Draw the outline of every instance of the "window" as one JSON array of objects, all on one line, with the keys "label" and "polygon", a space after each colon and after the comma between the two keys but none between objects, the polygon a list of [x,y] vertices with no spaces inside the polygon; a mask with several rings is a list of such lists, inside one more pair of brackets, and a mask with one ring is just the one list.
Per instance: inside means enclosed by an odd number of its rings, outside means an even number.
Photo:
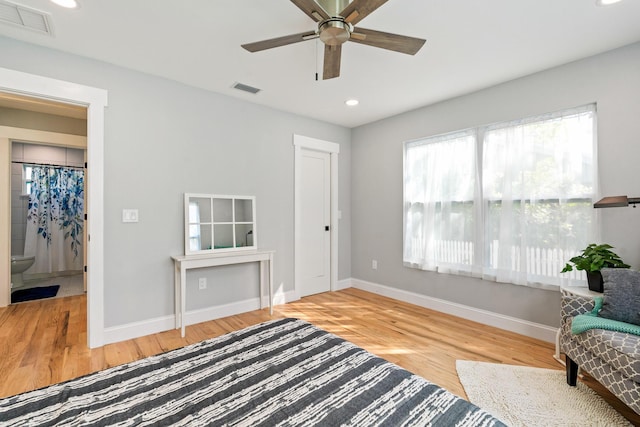
[{"label": "window", "polygon": [[22,195],[31,195],[32,179],[32,173],[33,165],[23,164],[22,175]]},{"label": "window", "polygon": [[596,190],[596,161],[595,105],[587,106],[511,122],[501,123],[405,143],[404,172],[404,265],[422,269],[468,275],[504,282],[538,286],[559,285],[562,279],[583,280],[579,274],[559,274],[565,262],[596,238],[595,213],[592,205]]}]

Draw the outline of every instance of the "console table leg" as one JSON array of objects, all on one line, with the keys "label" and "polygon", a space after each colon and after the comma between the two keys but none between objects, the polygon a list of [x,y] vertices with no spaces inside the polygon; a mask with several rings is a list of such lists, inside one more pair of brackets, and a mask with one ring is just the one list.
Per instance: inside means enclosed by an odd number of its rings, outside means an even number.
[{"label": "console table leg", "polygon": [[181,326],[181,313],[180,309],[181,305],[180,280],[180,274],[179,269],[176,264],[174,267],[174,282],[175,304],[175,329],[179,329]]},{"label": "console table leg", "polygon": [[269,259],[269,300],[268,302],[270,311],[270,315],[273,315],[273,256],[274,255],[270,254]]},{"label": "console table leg", "polygon": [[263,299],[264,297],[264,286],[265,266],[265,262],[267,261],[260,261],[259,282],[260,288],[259,292],[260,306],[261,311],[264,307]]},{"label": "console table leg", "polygon": [[180,270],[180,285],[181,289],[180,310],[181,335],[183,338],[185,335],[185,320],[184,316],[186,309],[186,271],[183,267]]}]

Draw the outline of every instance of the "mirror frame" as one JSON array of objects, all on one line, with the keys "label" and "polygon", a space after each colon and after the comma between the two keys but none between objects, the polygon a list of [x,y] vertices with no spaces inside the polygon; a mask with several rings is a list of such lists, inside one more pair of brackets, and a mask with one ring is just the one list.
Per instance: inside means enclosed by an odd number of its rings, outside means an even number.
[{"label": "mirror frame", "polygon": [[[216,253],[253,250],[257,250],[258,244],[256,226],[256,203],[255,196],[227,195],[192,193],[184,193],[184,245],[185,255],[196,255]],[[209,225],[211,235],[210,236],[212,244],[210,248],[206,249],[194,250],[190,249],[190,225],[201,224]],[[191,223],[189,210],[192,199],[209,199],[211,214],[210,222],[205,222]],[[216,248],[215,245],[215,225],[231,225],[232,238],[233,242],[232,246]],[[221,221],[216,223],[213,205],[215,199],[224,200],[231,200],[231,221]],[[251,221],[236,221],[236,200],[247,200],[251,201]],[[236,226],[251,225],[252,245],[237,246]]]}]

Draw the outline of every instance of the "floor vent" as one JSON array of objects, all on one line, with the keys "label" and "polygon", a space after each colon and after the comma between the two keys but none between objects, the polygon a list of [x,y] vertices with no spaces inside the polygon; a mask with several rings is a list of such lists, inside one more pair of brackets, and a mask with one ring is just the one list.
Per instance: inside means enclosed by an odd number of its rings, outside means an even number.
[{"label": "floor vent", "polygon": [[256,94],[262,90],[251,86],[236,82],[232,87],[236,89],[251,93],[252,94]]},{"label": "floor vent", "polygon": [[0,23],[5,23],[35,31],[53,36],[52,29],[50,22],[50,15],[44,12],[4,0],[0,0]]}]

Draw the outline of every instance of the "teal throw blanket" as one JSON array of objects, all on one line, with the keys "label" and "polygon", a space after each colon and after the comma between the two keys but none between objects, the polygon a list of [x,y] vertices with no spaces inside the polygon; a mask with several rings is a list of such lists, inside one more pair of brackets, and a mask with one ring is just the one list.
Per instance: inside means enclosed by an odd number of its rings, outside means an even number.
[{"label": "teal throw blanket", "polygon": [[627,333],[640,336],[640,326],[614,320],[598,317],[597,314],[602,307],[603,301],[603,297],[595,297],[594,300],[595,305],[593,310],[590,313],[582,314],[575,316],[572,322],[572,334],[579,334],[590,329],[601,329]]}]

